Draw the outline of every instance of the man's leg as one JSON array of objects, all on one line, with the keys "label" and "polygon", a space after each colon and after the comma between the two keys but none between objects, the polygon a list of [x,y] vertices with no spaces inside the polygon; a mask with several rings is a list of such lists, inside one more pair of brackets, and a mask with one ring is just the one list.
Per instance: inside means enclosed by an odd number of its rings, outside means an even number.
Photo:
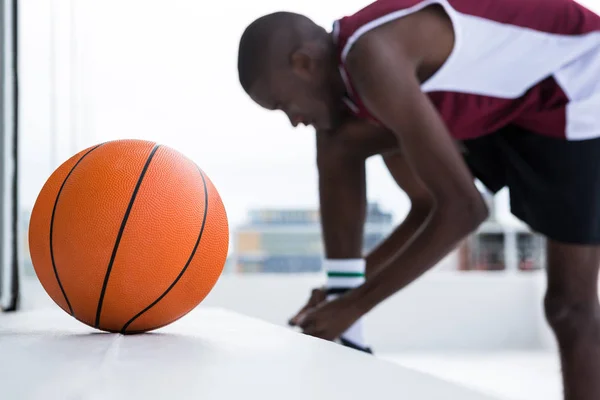
[{"label": "man's leg", "polygon": [[600,262],[600,246],[585,246],[569,245],[549,240],[547,251],[547,263],[548,285],[544,303],[547,320],[553,331],[557,340],[560,352],[565,396],[565,400],[600,400],[600,307],[598,297],[598,274]]},{"label": "man's leg", "polygon": [[[482,138],[483,143],[489,137],[489,142],[469,148],[473,157],[484,176],[500,177],[509,188],[511,212],[535,231],[547,237],[547,266],[548,284],[544,305],[547,320],[553,331],[559,346],[566,400],[585,400],[600,399],[600,309],[598,297],[598,273],[600,261],[600,174],[600,138],[574,141],[556,139],[532,132],[517,126],[507,126],[496,133]],[[565,243],[591,243],[595,245],[578,245]],[[467,149],[473,143],[477,141],[467,141]]]}]

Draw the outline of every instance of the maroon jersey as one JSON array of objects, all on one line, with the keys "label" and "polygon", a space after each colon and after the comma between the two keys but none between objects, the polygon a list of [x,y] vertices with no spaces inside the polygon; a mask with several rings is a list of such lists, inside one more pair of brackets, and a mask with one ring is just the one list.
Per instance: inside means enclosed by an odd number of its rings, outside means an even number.
[{"label": "maroon jersey", "polygon": [[571,140],[579,140],[600,137],[600,17],[572,0],[378,0],[353,15],[342,18],[334,23],[333,34],[338,49],[339,67],[347,87],[347,97],[343,100],[353,113],[360,117],[375,119],[363,103],[353,88],[352,79],[345,66],[346,57],[358,39],[373,28],[436,4],[442,6],[451,19],[455,35],[454,48],[443,66],[421,86],[437,109],[453,137],[457,139],[470,139],[491,133],[509,124],[543,135]]}]

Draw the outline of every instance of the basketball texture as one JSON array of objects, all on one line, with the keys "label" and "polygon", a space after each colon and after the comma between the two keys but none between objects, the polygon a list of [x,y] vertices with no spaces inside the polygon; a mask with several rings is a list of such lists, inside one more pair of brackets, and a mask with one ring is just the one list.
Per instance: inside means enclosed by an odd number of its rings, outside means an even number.
[{"label": "basketball texture", "polygon": [[107,332],[138,333],[153,330],[171,323],[185,315],[198,305],[212,289],[221,275],[228,252],[229,234],[226,212],[218,192],[204,172],[193,162],[177,151],[152,142],[137,140],[117,140],[90,147],[71,157],[53,172],[40,191],[32,211],[29,229],[29,247],[34,269],[43,287],[58,306],[83,323]]}]

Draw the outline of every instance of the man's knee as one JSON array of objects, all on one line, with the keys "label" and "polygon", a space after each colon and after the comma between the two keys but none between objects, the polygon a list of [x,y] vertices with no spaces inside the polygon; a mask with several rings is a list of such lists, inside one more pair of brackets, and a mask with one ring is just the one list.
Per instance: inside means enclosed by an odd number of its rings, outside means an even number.
[{"label": "man's knee", "polygon": [[548,291],[544,300],[544,309],[547,322],[561,341],[575,340],[584,336],[590,335],[598,336],[600,333],[600,310],[598,298],[582,299],[572,295]]}]

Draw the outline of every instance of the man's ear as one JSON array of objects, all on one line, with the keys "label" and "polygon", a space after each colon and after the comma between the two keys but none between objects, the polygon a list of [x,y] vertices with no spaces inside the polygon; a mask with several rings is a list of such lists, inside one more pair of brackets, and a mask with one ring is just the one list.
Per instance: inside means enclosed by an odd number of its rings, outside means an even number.
[{"label": "man's ear", "polygon": [[312,79],[316,66],[317,53],[315,48],[309,44],[305,44],[291,54],[291,67],[293,72],[303,80],[308,80]]}]

